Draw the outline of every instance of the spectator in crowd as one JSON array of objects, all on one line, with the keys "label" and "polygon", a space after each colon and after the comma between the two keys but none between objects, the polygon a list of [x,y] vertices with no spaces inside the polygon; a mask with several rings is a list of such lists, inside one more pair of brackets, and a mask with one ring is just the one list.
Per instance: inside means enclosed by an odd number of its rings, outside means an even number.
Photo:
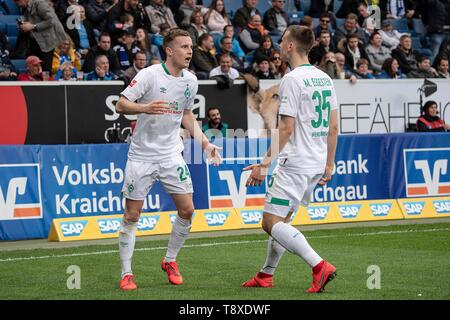
[{"label": "spectator in crowd", "polygon": [[0,81],[16,81],[17,79],[17,73],[12,71],[11,65],[1,64],[0,65]]},{"label": "spectator in crowd", "polygon": [[299,23],[299,25],[305,26],[311,29],[313,28],[313,18],[311,16],[307,15],[305,15],[305,17],[304,15]]},{"label": "spectator in crowd", "polygon": [[77,70],[81,70],[81,57],[80,53],[76,52],[74,48],[72,40],[68,34],[66,34],[66,39],[60,43],[58,47],[55,48],[53,57],[51,73],[52,76],[55,76],[57,72],[64,63],[64,62],[69,61]]},{"label": "spectator in crowd", "polygon": [[144,8],[152,24],[151,27],[151,32],[156,33],[160,31],[159,25],[163,23],[168,23],[172,29],[178,27],[174,19],[173,13],[169,7],[164,4],[164,0],[150,0],[150,4]]},{"label": "spectator in crowd", "polygon": [[363,29],[359,28],[357,22],[357,18],[356,14],[352,13],[350,13],[346,18],[345,22],[342,26],[338,27],[336,31],[334,36],[335,38],[335,44],[337,45],[341,39],[345,39],[349,34],[356,34],[361,42],[362,42],[364,46],[365,46],[367,42],[366,35]]},{"label": "spectator in crowd", "polygon": [[351,13],[352,13],[356,14],[358,11],[358,4],[361,2],[358,0],[343,0],[341,6],[336,14],[336,17],[339,18],[345,18]]},{"label": "spectator in crowd", "polygon": [[286,63],[281,60],[281,56],[279,51],[273,51],[270,58],[272,69],[275,79],[280,79],[288,72]]},{"label": "spectator in crowd", "polygon": [[190,20],[190,24],[186,29],[189,33],[193,42],[194,46],[198,44],[198,40],[200,36],[204,34],[208,34],[209,31],[207,27],[203,22],[203,15],[201,11],[201,9],[195,9],[192,14]]},{"label": "spectator in crowd", "polygon": [[241,72],[245,71],[244,70],[244,63],[243,58],[241,58],[236,55],[232,52],[232,44],[233,46],[232,38],[226,36],[221,39],[221,48],[220,52],[216,56],[217,61],[220,61],[220,56],[223,54],[229,54],[232,60],[232,67]]},{"label": "spectator in crowd", "polygon": [[213,138],[211,137],[222,138],[220,137],[226,138],[228,134],[227,133],[228,128],[229,128],[228,124],[221,121],[221,116],[220,111],[218,107],[210,107],[207,111],[207,116],[208,122],[202,128],[202,130],[209,139]]},{"label": "spectator in crowd", "polygon": [[223,53],[220,57],[219,61],[220,65],[219,66],[212,69],[209,74],[209,78],[211,78],[218,75],[225,75],[229,77],[230,79],[234,80],[239,77],[239,71],[232,67],[232,59],[229,53]]},{"label": "spectator in crowd", "polygon": [[321,70],[328,74],[332,79],[339,79],[340,75],[343,71],[342,69],[341,71],[341,66],[336,63],[336,58],[334,52],[328,51],[323,57],[320,62],[318,66]]},{"label": "spectator in crowd", "polygon": [[150,37],[150,36],[146,30],[142,28],[138,28],[136,31],[136,44],[139,49],[144,52],[147,58],[147,61],[146,66],[150,65],[150,61],[152,57],[154,57],[158,58],[158,60],[162,61],[161,57],[160,52],[157,46],[153,44],[151,44]]},{"label": "spectator in crowd", "polygon": [[369,61],[363,58],[359,60],[356,65],[357,67],[356,71],[354,73],[356,78],[359,79],[375,79],[375,77],[370,73],[369,68]]},{"label": "spectator in crowd", "polygon": [[383,18],[388,19],[400,19],[402,18],[411,19],[415,16],[416,12],[416,8],[419,1],[409,0],[379,0],[379,6],[381,10],[381,14]]},{"label": "spectator in crowd", "polygon": [[438,115],[437,103],[431,100],[426,102],[422,109],[422,115],[418,118],[417,123],[417,130],[421,132],[441,132],[450,131],[450,125],[445,123]]},{"label": "spectator in crowd", "polygon": [[364,1],[362,1],[358,3],[357,7],[358,25],[362,27],[367,20],[367,19],[371,19],[371,15],[369,11],[367,3]]},{"label": "spectator in crowd", "polygon": [[[121,34],[122,31],[128,29],[134,29],[134,16],[128,13],[126,13],[120,16],[120,22],[122,26],[121,31],[117,33],[120,34]],[[117,40],[119,40],[118,42],[120,43],[120,39]]]},{"label": "spectator in crowd", "polygon": [[346,63],[351,70],[356,70],[356,64],[359,59],[363,58],[369,60],[369,58],[357,34],[349,34],[346,39],[343,39],[338,45],[338,50],[344,53],[346,59]]},{"label": "spectator in crowd", "polygon": [[77,74],[78,70],[74,67],[70,61],[65,61],[58,70],[55,75],[55,80],[58,81],[76,81],[77,79]]},{"label": "spectator in crowd", "polygon": [[386,59],[391,57],[390,50],[382,45],[382,39],[380,34],[374,31],[370,37],[370,44],[366,48],[366,52],[370,62],[371,70],[375,71],[376,73],[381,72],[383,63]]},{"label": "spectator in crowd", "polygon": [[10,45],[9,45],[7,37],[0,31],[0,81],[13,81],[17,79],[17,74],[15,69],[10,60],[9,55],[11,51],[10,50]]},{"label": "spectator in crowd", "polygon": [[178,26],[182,28],[186,28],[190,23],[190,18],[192,14],[196,7],[196,1],[194,0],[183,0],[183,1],[178,9],[174,14],[174,19]]},{"label": "spectator in crowd", "polygon": [[257,66],[255,70],[255,76],[259,79],[275,79],[275,76],[270,65],[270,57],[266,57],[262,56],[257,62]]},{"label": "spectator in crowd", "polygon": [[328,32],[332,38],[334,34],[334,32],[331,26],[331,15],[328,13],[322,13],[319,20],[319,25],[313,28],[314,34],[315,34],[315,38],[318,39],[319,38],[321,33],[324,32]]},{"label": "spectator in crowd", "polygon": [[441,56],[443,57],[438,57],[436,60],[436,66],[437,76],[440,78],[450,79],[449,68],[449,60],[445,57]]},{"label": "spectator in crowd", "polygon": [[[30,56],[26,59],[26,63],[27,71],[24,73],[19,74],[17,80],[22,81],[44,81],[44,77],[43,73],[42,66],[43,61],[36,56]],[[46,80],[50,80],[48,76],[48,72],[47,71]]]},{"label": "spectator in crowd", "polygon": [[109,70],[109,61],[107,56],[103,55],[100,55],[95,58],[95,70],[91,72],[90,72],[85,76],[85,80],[100,80],[102,81],[113,80],[117,79],[117,76]]},{"label": "spectator in crowd", "polygon": [[381,25],[381,30],[378,31],[382,39],[382,45],[383,45],[392,51],[394,49],[398,46],[400,42],[400,38],[403,34],[393,28],[392,23],[388,20],[384,20]]},{"label": "spectator in crowd", "polygon": [[442,42],[449,36],[450,32],[450,0],[424,0],[425,2],[422,19],[426,27],[426,34],[429,39],[430,47],[432,54],[430,58],[432,62],[436,57],[439,51]]},{"label": "spectator in crowd", "polygon": [[377,75],[377,78],[382,79],[403,79],[407,77],[401,72],[401,71],[397,60],[393,58],[387,58],[384,62],[382,66],[382,70],[380,74]]},{"label": "spectator in crowd", "polygon": [[257,7],[258,0],[243,0],[245,1],[243,7],[239,8],[236,12],[233,18],[233,25],[236,27],[241,29],[246,27],[251,21],[251,17],[255,15],[259,15],[261,18],[261,14],[259,11],[256,7]]},{"label": "spectator in crowd", "polygon": [[221,34],[224,27],[230,24],[230,21],[227,14],[224,4],[224,0],[213,0],[207,12],[204,17],[205,23],[211,33],[216,33]]},{"label": "spectator in crowd", "polygon": [[268,9],[264,14],[263,23],[265,29],[269,31],[270,35],[282,35],[290,23],[290,20],[288,15],[283,9],[286,0],[272,0],[272,8]]},{"label": "spectator in crowd", "polygon": [[135,32],[131,29],[124,29],[121,39],[121,44],[115,47],[114,49],[118,58],[119,64],[122,71],[127,69],[133,65],[134,55],[141,50],[139,48],[135,42]]},{"label": "spectator in crowd", "polygon": [[106,21],[109,12],[112,8],[118,4],[118,0],[114,0],[111,4],[103,0],[91,0],[87,2],[85,9],[86,9],[86,16],[88,20],[92,23],[93,31],[95,35],[95,39],[97,39],[101,32],[105,29]]},{"label": "spectator in crowd", "polygon": [[444,40],[441,46],[438,57],[444,57],[448,59],[446,60],[450,60],[450,36],[448,39]]},{"label": "spectator in crowd", "polygon": [[346,59],[344,54],[340,52],[336,52],[335,54],[336,64],[339,71],[340,69],[339,78],[340,79],[350,79],[351,82],[355,82],[356,78],[353,73],[352,69],[346,64]]},{"label": "spectator in crowd", "polygon": [[405,34],[400,37],[400,43],[398,47],[391,52],[391,56],[397,60],[402,71],[404,73],[407,75],[411,72],[417,70],[418,67],[415,53],[413,53],[411,35]]},{"label": "spectator in crowd", "polygon": [[72,40],[74,44],[74,48],[80,53],[83,58],[85,57],[90,47],[95,46],[95,37],[92,25],[90,21],[86,19],[85,11],[84,7],[80,5],[76,5],[74,8],[79,20],[75,20],[77,23],[74,28],[65,28],[68,34]]},{"label": "spectator in crowd", "polygon": [[248,53],[259,48],[262,37],[268,33],[264,28],[264,27],[261,23],[261,18],[258,14],[251,16],[251,20],[248,25],[244,27],[241,31],[239,35],[241,46],[244,52]]},{"label": "spectator in crowd", "polygon": [[4,58],[4,56],[9,57],[11,50],[10,45],[6,36],[1,30],[0,33],[0,59]]},{"label": "spectator in crowd", "polygon": [[207,33],[205,33],[200,36],[198,40],[198,44],[193,51],[192,62],[191,62],[198,79],[208,79],[210,71],[214,68],[218,66],[217,60],[212,52],[214,46],[213,37]]},{"label": "spectator in crowd", "polygon": [[418,64],[418,68],[417,70],[413,70],[407,74],[408,79],[409,78],[434,78],[438,76],[435,69],[431,67],[430,58],[427,56],[420,56],[417,60]]},{"label": "spectator in crowd", "polygon": [[137,0],[120,0],[113,8],[109,10],[107,19],[107,23],[106,27],[111,35],[119,35],[123,28],[124,27],[120,20],[123,15],[129,14],[133,16],[134,22],[134,28],[143,28],[150,32],[152,24],[141,3]]},{"label": "spectator in crowd", "polygon": [[165,61],[166,57],[165,51],[163,47],[163,40],[164,38],[168,33],[170,29],[170,25],[165,23],[164,23],[160,25],[160,32],[151,36],[151,41],[152,45],[155,45],[158,49],[160,57],[160,61]]},{"label": "spectator in crowd", "polygon": [[30,56],[34,55],[39,57],[42,61],[42,69],[45,71],[51,71],[53,51],[59,44],[65,40],[66,34],[62,25],[54,11],[50,6],[47,0],[15,0],[15,3],[20,7],[24,9],[24,20],[19,23],[20,32],[18,42],[23,42],[22,45],[27,48],[26,52],[26,56]]},{"label": "spectator in crowd", "polygon": [[140,51],[135,54],[134,58],[133,65],[124,71],[121,76],[120,79],[124,81],[125,85],[126,86],[127,86],[131,83],[132,79],[136,76],[139,71],[145,68],[147,64],[147,59],[146,54],[144,51]]},{"label": "spectator in crowd", "polygon": [[272,39],[270,35],[263,35],[265,36],[261,37],[260,43],[258,48],[256,49],[254,53],[253,62],[259,61],[261,57],[270,57],[273,51],[275,51],[275,50]]},{"label": "spectator in crowd", "polygon": [[111,48],[111,36],[105,32],[100,35],[98,43],[95,47],[90,49],[87,54],[82,69],[85,73],[92,72],[95,68],[95,60],[97,56],[101,55],[105,55],[108,59],[110,67],[113,73],[120,73],[120,67],[116,52]]},{"label": "spectator in crowd", "polygon": [[308,14],[313,18],[317,18],[321,17],[321,15],[326,13],[331,14],[333,14],[334,2],[334,0],[313,0],[315,1],[311,1],[311,4],[310,9]]},{"label": "spectator in crowd", "polygon": [[242,49],[238,40],[239,39],[236,39],[234,31],[234,27],[232,25],[228,25],[224,27],[224,37],[229,37],[233,39],[232,49],[232,53],[240,58],[243,58],[245,55],[244,51]]},{"label": "spectator in crowd", "polygon": [[331,41],[331,36],[329,32],[324,30],[320,33],[319,40],[319,44],[313,47],[310,51],[309,55],[309,59],[310,63],[314,65],[318,65],[322,59],[322,58],[327,52],[332,51],[334,52],[335,50],[334,46]]}]

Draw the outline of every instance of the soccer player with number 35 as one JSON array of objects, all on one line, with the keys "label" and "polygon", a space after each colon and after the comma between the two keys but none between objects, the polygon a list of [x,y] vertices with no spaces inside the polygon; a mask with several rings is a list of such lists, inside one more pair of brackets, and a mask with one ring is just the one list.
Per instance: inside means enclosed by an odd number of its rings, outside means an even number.
[{"label": "soccer player with number 35", "polygon": [[209,160],[215,165],[219,165],[222,160],[217,146],[211,144],[200,128],[192,111],[194,99],[198,89],[198,79],[187,70],[192,57],[192,41],[188,32],[180,29],[172,29],[165,37],[163,43],[167,57],[166,63],[151,66],[141,70],[122,93],[116,105],[116,111],[122,114],[137,115],[137,122],[128,153],[128,159],[125,170],[125,179],[122,192],[126,200],[125,211],[119,231],[119,249],[121,264],[121,278],[119,286],[122,290],[133,290],[137,289],[131,267],[132,258],[135,242],[135,231],[145,199],[154,182],[159,180],[174,201],[178,214],[173,224],[166,255],[161,262],[161,268],[166,272],[170,283],[176,285],[182,284],[183,280],[176,261],[177,254],[183,245],[191,227],[191,218],[194,211],[192,182],[188,168],[182,156],[183,144],[180,134],[180,123],[200,143]]},{"label": "soccer player with number 35", "polygon": [[261,163],[248,166],[243,170],[251,170],[246,186],[261,185],[267,175],[271,162],[278,157],[278,163],[272,174],[266,196],[262,224],[263,229],[270,235],[268,245],[266,261],[260,272],[241,286],[248,287],[272,287],[274,272],[283,254],[286,250],[302,258],[312,269],[312,286],[306,291],[312,293],[322,292],[326,284],[336,276],[336,268],[331,264],[320,257],[311,247],[301,232],[289,224],[291,215],[298,210],[299,205],[308,206],[311,194],[317,184],[323,185],[331,179],[337,143],[338,126],[337,103],[334,85],[329,76],[309,63],[308,54],[314,43],[314,35],[311,29],[303,26],[293,25],[288,27],[283,36],[280,46],[282,60],[287,61],[293,70],[281,79],[279,92],[280,100],[278,134],[272,141],[271,145]]}]

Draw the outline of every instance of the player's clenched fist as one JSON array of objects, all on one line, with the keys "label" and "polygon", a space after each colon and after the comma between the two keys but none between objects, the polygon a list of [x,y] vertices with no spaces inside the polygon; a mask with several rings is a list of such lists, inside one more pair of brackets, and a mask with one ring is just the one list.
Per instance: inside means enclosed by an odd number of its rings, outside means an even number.
[{"label": "player's clenched fist", "polygon": [[150,103],[144,106],[144,113],[149,114],[163,114],[167,113],[170,109],[168,102],[163,100],[155,100]]}]

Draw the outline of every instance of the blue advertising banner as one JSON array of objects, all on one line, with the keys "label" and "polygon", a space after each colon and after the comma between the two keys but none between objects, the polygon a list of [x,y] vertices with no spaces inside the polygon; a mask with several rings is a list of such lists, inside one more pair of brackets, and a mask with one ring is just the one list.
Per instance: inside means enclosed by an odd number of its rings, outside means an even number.
[{"label": "blue advertising banner", "polygon": [[[48,237],[53,218],[79,218],[102,215],[122,214],[124,210],[124,201],[121,194],[128,148],[127,144],[35,146],[0,146],[0,240],[15,240]],[[385,199],[445,195],[450,195],[450,169],[448,165],[450,154],[450,139],[448,133],[409,134],[367,135],[348,135],[339,137],[333,180],[326,186],[316,188],[313,193],[313,202],[324,202]],[[267,179],[263,186],[246,188],[245,183],[249,173],[241,170],[246,166],[257,161],[264,155],[270,141],[266,139],[237,139],[215,140],[222,148],[223,164],[217,167],[205,163],[199,145],[190,141],[185,142],[184,158],[188,164],[194,187],[194,202],[196,209],[257,206],[262,204],[267,185]],[[155,183],[144,204],[144,212],[168,211],[176,210],[172,200],[159,183]]]}]

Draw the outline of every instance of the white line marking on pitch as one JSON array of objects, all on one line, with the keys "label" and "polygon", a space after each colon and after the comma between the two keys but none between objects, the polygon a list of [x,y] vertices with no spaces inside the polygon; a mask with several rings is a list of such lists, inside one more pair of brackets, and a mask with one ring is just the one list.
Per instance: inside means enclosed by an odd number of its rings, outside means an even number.
[{"label": "white line marking on pitch", "polygon": [[[342,237],[355,237],[362,236],[383,235],[407,233],[418,232],[430,232],[449,231],[450,228],[434,228],[436,229],[412,230],[414,229],[406,230],[401,230],[383,231],[367,233],[353,233],[342,235],[329,235],[315,236],[305,237],[308,239],[335,238]],[[38,256],[20,257],[14,258],[0,259],[0,262],[9,262],[30,260],[34,260],[56,258],[74,257],[94,255],[101,255],[105,254],[118,253],[120,250],[107,250],[109,251],[86,252],[82,253],[66,254],[56,255]],[[256,243],[263,242],[267,242],[266,238],[265,240],[234,241],[230,242],[217,242],[198,244],[188,245],[184,245],[183,248],[193,248],[217,246],[228,245]],[[139,248],[135,249],[135,252],[142,251],[167,250],[167,247],[151,247],[149,248]]]}]

